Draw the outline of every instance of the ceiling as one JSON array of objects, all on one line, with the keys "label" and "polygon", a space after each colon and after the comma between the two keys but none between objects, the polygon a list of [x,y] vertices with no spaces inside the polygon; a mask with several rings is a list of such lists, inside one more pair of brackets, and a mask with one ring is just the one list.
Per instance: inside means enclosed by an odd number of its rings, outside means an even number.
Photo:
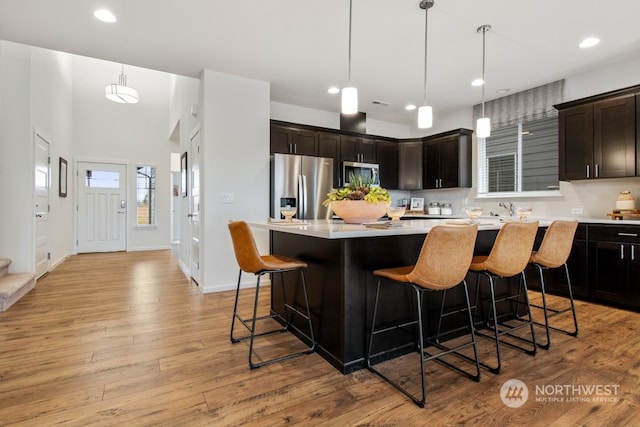
[{"label": "ceiling", "polygon": [[[347,84],[349,0],[64,0],[1,0],[0,5],[0,39],[198,78],[202,70],[207,69],[270,82],[272,101],[330,111],[339,112],[340,96],[327,94],[327,89],[333,85],[341,87]],[[481,103],[481,89],[469,83],[482,75],[482,36],[476,31],[480,25],[489,24],[493,29],[487,34],[486,99],[497,98],[499,89],[508,89],[513,93],[619,61],[640,56],[640,32],[637,28],[640,1],[565,0],[552,2],[501,0],[435,0],[435,6],[429,10],[427,99],[434,108],[434,121],[440,114]],[[419,0],[353,0],[352,54],[351,81],[359,90],[360,111],[366,112],[369,118],[407,124],[415,124],[417,113],[403,110],[407,103],[422,105],[424,76],[424,10],[419,8]],[[105,24],[92,17],[96,8],[108,8],[118,17],[117,24]],[[577,44],[587,36],[597,36],[603,41],[591,49],[578,49]],[[388,106],[372,104],[376,100],[386,102]]]}]

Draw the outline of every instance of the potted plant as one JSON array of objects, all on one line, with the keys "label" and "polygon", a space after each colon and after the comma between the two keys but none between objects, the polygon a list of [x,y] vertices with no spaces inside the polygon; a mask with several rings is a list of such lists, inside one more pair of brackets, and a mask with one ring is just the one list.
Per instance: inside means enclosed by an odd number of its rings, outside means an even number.
[{"label": "potted plant", "polygon": [[391,197],[388,191],[381,187],[372,185],[370,178],[354,174],[350,174],[349,179],[349,184],[342,188],[332,189],[323,205],[331,208],[337,216],[343,219],[345,223],[361,223],[376,220],[385,214],[387,209],[391,202]]}]

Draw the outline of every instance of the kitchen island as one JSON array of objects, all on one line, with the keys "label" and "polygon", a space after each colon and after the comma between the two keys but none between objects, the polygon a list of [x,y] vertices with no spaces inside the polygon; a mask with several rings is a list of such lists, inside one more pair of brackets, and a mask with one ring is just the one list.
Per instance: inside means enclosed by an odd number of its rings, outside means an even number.
[{"label": "kitchen island", "polygon": [[[270,253],[286,255],[303,260],[309,265],[305,272],[313,323],[319,354],[344,374],[364,368],[368,335],[371,325],[372,311],[376,280],[372,273],[375,269],[401,266],[415,263],[427,233],[434,226],[457,222],[461,220],[403,220],[399,226],[386,228],[371,228],[364,225],[345,224],[341,221],[319,220],[291,224],[274,222],[251,222],[252,227],[270,230]],[[384,302],[379,319],[393,319],[407,311],[410,294],[397,287],[381,294]],[[480,220],[475,254],[488,254],[502,223],[494,219]],[[428,331],[433,332],[439,316],[440,298],[435,295],[425,302],[425,325]],[[457,306],[464,301],[464,292],[458,287],[447,293],[447,306]],[[452,316],[443,326],[447,330],[458,331],[465,322],[464,316]],[[400,342],[398,338],[382,344],[388,348],[408,349],[413,337],[409,336]],[[279,310],[283,307],[279,292],[272,292],[271,305],[273,310]],[[298,277],[294,274],[286,277],[287,287]],[[470,295],[475,291],[475,279],[470,284]],[[296,303],[302,302],[302,295],[296,295]],[[549,222],[541,222],[542,227]]]}]

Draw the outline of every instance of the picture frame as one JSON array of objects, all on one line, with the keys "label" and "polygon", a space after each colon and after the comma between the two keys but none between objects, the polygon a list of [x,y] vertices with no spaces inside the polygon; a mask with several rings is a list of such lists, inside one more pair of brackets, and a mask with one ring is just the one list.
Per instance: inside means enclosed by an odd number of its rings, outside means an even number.
[{"label": "picture frame", "polygon": [[67,190],[68,186],[67,181],[67,173],[68,165],[67,160],[59,156],[59,197],[67,197]]},{"label": "picture frame", "polygon": [[419,211],[424,210],[424,198],[411,198],[411,201],[410,210],[415,211]]},{"label": "picture frame", "polygon": [[181,174],[181,193],[182,197],[187,197],[188,193],[188,189],[187,184],[188,186],[187,171],[188,163],[186,150],[181,156],[180,166]]}]

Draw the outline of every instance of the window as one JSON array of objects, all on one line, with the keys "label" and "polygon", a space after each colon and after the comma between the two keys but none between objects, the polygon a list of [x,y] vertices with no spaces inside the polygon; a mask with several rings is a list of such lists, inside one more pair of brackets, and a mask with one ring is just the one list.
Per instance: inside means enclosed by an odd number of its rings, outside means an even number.
[{"label": "window", "polygon": [[516,153],[490,157],[487,158],[488,170],[488,174],[489,192],[509,192],[516,191]]},{"label": "window", "polygon": [[493,193],[546,191],[558,189],[558,126],[556,117],[550,117],[493,130],[491,136],[485,139],[479,139],[478,144],[483,148],[478,150],[479,173],[483,178],[479,179],[478,194]]},{"label": "window", "polygon": [[[513,194],[521,195],[551,195],[550,191],[559,190],[558,167],[558,126],[557,111],[552,105],[562,102],[564,82],[561,80],[491,101],[486,104],[487,115],[492,123],[491,136],[487,138],[478,138],[478,171],[477,188],[479,197],[502,196]],[[481,116],[481,104],[474,107],[474,119]]]},{"label": "window", "polygon": [[156,168],[151,166],[137,166],[136,189],[136,198],[137,216],[136,225],[141,226],[156,225]]}]

